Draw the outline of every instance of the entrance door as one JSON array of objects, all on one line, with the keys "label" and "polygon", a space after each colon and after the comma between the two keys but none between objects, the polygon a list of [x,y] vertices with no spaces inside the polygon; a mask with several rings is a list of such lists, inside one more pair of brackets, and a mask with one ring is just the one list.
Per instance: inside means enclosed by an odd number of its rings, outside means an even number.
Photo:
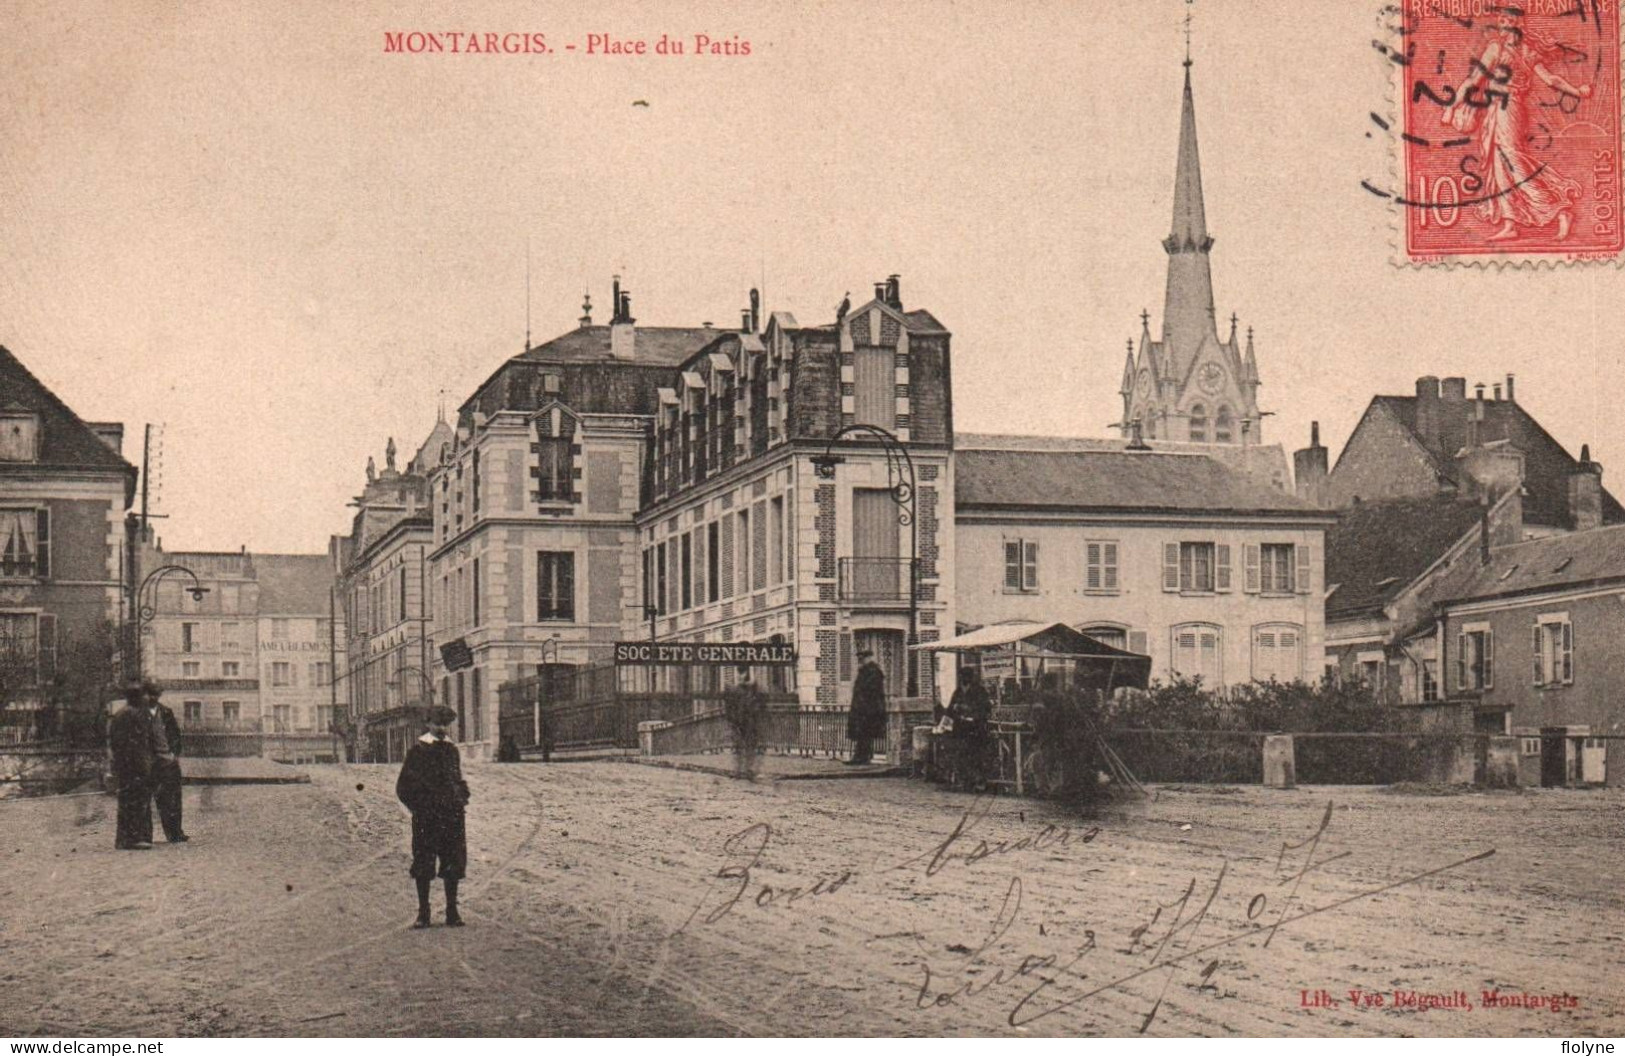
[{"label": "entrance door", "polygon": [[1606,741],[1596,737],[1588,737],[1583,740],[1581,750],[1580,778],[1581,784],[1604,784],[1606,780]]},{"label": "entrance door", "polygon": [[853,496],[853,564],[851,580],[855,600],[898,600],[902,595],[898,514],[899,510],[890,492],[883,489],[854,489]]},{"label": "entrance door", "polygon": [[873,652],[876,663],[881,667],[886,679],[886,693],[888,700],[902,695],[905,690],[905,632],[893,630],[859,630],[854,633],[855,652],[868,651]]},{"label": "entrance door", "polygon": [[1545,787],[1564,787],[1567,783],[1567,757],[1568,740],[1563,731],[1542,730],[1541,785]]}]

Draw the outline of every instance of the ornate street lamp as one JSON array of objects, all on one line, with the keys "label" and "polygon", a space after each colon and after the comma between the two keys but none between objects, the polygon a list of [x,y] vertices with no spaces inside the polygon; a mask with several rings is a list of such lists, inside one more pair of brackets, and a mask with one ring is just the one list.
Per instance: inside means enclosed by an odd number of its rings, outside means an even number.
[{"label": "ornate street lamp", "polygon": [[[817,474],[821,479],[834,480],[837,466],[847,460],[834,453],[835,445],[844,439],[857,438],[878,442],[885,453],[888,477],[888,493],[898,508],[897,524],[908,528],[910,545],[908,602],[909,606],[909,623],[908,646],[916,644],[918,636],[918,570],[916,510],[916,473],[909,450],[896,435],[882,427],[866,424],[853,424],[842,428],[829,440],[823,453],[811,458]],[[918,661],[913,649],[905,647],[906,663],[906,696],[913,697],[918,695]]]},{"label": "ornate street lamp", "polygon": [[143,676],[144,658],[144,624],[150,623],[157,613],[158,589],[163,580],[173,574],[181,574],[190,578],[194,585],[183,589],[192,596],[195,601],[200,601],[211,589],[204,586],[195,572],[183,565],[169,564],[155,569],[147,575],[132,594],[132,606],[135,610],[135,677],[137,681]]}]

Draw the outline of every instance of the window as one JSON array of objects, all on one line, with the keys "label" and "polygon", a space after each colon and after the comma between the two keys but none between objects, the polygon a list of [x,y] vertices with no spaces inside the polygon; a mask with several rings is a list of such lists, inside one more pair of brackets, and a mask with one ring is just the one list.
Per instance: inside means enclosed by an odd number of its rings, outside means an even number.
[{"label": "window", "polygon": [[1207,442],[1207,413],[1204,405],[1199,403],[1191,406],[1189,413],[1189,438],[1191,442]]},{"label": "window", "polygon": [[288,704],[275,704],[272,710],[273,728],[278,731],[290,730],[293,726],[292,707]]},{"label": "window", "polygon": [[574,621],[574,554],[570,552],[552,552],[544,551],[538,553],[538,620],[551,620]]},{"label": "window", "polygon": [[330,663],[323,661],[310,664],[308,673],[310,686],[321,687],[329,685],[331,681],[330,674]]},{"label": "window", "polygon": [[1170,592],[1193,593],[1207,593],[1231,590],[1231,547],[1227,544],[1216,544],[1208,542],[1165,543],[1163,590]]},{"label": "window", "polygon": [[329,731],[331,727],[331,714],[334,709],[329,706],[317,706],[314,710],[315,714],[316,730],[324,733]]},{"label": "window", "polygon": [[49,574],[49,510],[30,509],[0,509],[0,579],[21,579],[46,578]]},{"label": "window", "polygon": [[751,555],[750,515],[748,510],[740,510],[737,516],[736,549],[738,571],[739,575],[737,593],[741,595],[748,595],[751,589],[750,582]]},{"label": "window", "polygon": [[479,514],[481,505],[481,470],[480,451],[474,450],[471,456],[471,470],[472,474],[471,493],[472,513]]},{"label": "window", "polygon": [[663,544],[656,544],[654,551],[657,569],[656,582],[657,590],[654,602],[659,614],[664,615],[668,610],[667,602],[668,574],[667,547]]},{"label": "window", "polygon": [[1100,625],[1096,626],[1087,626],[1080,628],[1081,632],[1101,643],[1120,649],[1128,649],[1128,634],[1125,628],[1109,625]]},{"label": "window", "polygon": [[1439,690],[1437,672],[1437,660],[1426,659],[1421,662],[1420,680],[1421,684],[1421,700],[1426,703],[1438,702],[1439,698]]},{"label": "window", "polygon": [[541,502],[572,501],[573,470],[569,438],[540,437],[537,445],[538,457],[538,497]]},{"label": "window", "polygon": [[13,462],[33,462],[39,460],[39,419],[37,415],[27,412],[0,412],[0,461]]},{"label": "window", "polygon": [[472,565],[472,595],[471,600],[472,626],[477,627],[481,625],[481,562],[479,558],[474,558]]},{"label": "window", "polygon": [[1463,690],[1493,689],[1493,633],[1486,623],[1463,626],[1458,636],[1457,645],[1457,685]]},{"label": "window", "polygon": [[237,661],[223,661],[221,665],[222,673],[222,678],[236,678],[240,677],[240,663]]},{"label": "window", "polygon": [[1573,628],[1568,616],[1564,613],[1539,616],[1533,627],[1533,684],[1537,687],[1549,687],[1573,684]]},{"label": "window", "polygon": [[222,718],[224,723],[234,725],[240,721],[240,713],[241,709],[240,702],[228,700],[222,702]]},{"label": "window", "polygon": [[681,566],[681,597],[680,610],[686,610],[692,607],[693,603],[692,589],[693,561],[691,533],[684,533],[680,540]]},{"label": "window", "polygon": [[201,666],[200,662],[194,661],[186,661],[182,663],[182,676],[186,678],[199,678],[201,674]]},{"label": "window", "polygon": [[[44,617],[29,613],[0,613],[0,666],[18,672],[15,681],[25,686],[31,686],[39,680],[42,653],[41,630],[46,631],[46,637],[54,637],[54,617]],[[8,683],[15,679],[8,672],[3,676]],[[40,626],[48,620],[53,621],[48,628]]]},{"label": "window", "polygon": [[195,700],[185,700],[183,704],[183,721],[191,726],[202,722],[203,702]]},{"label": "window", "polygon": [[1356,668],[1359,677],[1366,687],[1376,690],[1383,688],[1387,663],[1385,654],[1379,650],[1372,652],[1362,652],[1356,655]]},{"label": "window", "polygon": [[272,638],[275,640],[287,640],[289,637],[289,620],[285,618],[274,618],[271,622]]},{"label": "window", "polygon": [[1537,757],[1541,755],[1541,739],[1538,737],[1521,737],[1521,750],[1523,756],[1530,757]]},{"label": "window", "polygon": [[398,605],[401,620],[407,619],[407,571],[404,565],[399,569],[398,584]]},{"label": "window", "polygon": [[1264,593],[1293,593],[1293,546],[1289,544],[1262,544],[1260,548],[1260,590]]},{"label": "window", "polygon": [[1258,681],[1294,682],[1302,679],[1302,629],[1294,624],[1260,625],[1254,629],[1253,654],[1253,678]]},{"label": "window", "polygon": [[707,548],[707,602],[712,603],[719,601],[721,580],[720,559],[720,526],[718,522],[713,521],[706,528]]},{"label": "window", "polygon": [[1214,432],[1214,442],[1225,443],[1233,442],[1233,421],[1231,412],[1228,406],[1221,406],[1215,419]]},{"label": "window", "polygon": [[221,650],[236,650],[240,648],[239,633],[239,624],[235,622],[226,622],[221,624]]},{"label": "window", "polygon": [[292,663],[285,661],[277,661],[272,663],[272,686],[285,687],[292,685]]},{"label": "window", "polygon": [[785,499],[781,496],[772,498],[769,505],[769,544],[771,549],[769,574],[771,583],[776,584],[783,582],[785,577],[784,562]]},{"label": "window", "polygon": [[1172,668],[1177,674],[1190,679],[1200,678],[1205,685],[1212,686],[1222,685],[1221,631],[1219,627],[1203,624],[1186,624],[1171,628],[1172,646]]},{"label": "window", "polygon": [[185,621],[181,626],[181,650],[187,653],[197,651],[199,624]]},{"label": "window", "polygon": [[483,736],[482,691],[482,671],[478,668],[474,668],[470,674],[470,706],[472,717],[472,734],[474,740],[481,740]]},{"label": "window", "polygon": [[1038,590],[1038,542],[1029,540],[1005,540],[1005,591],[1033,592]]},{"label": "window", "polygon": [[896,377],[895,354],[891,348],[860,347],[854,351],[854,423],[877,426],[889,431],[896,429]]},{"label": "window", "polygon": [[1118,573],[1118,543],[1114,541],[1086,541],[1086,578],[1085,589],[1090,592],[1115,593],[1119,590]]}]

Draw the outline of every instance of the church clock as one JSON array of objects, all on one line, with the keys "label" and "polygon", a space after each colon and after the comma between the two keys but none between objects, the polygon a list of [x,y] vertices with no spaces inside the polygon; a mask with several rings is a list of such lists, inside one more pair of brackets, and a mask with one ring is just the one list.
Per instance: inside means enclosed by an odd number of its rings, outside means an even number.
[{"label": "church clock", "polygon": [[1217,363],[1209,362],[1200,369],[1198,376],[1198,384],[1202,391],[1211,397],[1219,394],[1224,387],[1225,379],[1225,370]]}]

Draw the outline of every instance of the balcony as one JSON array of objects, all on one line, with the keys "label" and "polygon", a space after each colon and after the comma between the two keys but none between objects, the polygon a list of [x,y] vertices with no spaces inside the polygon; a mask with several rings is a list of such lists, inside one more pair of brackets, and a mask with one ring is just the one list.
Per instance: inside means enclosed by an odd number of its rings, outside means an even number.
[{"label": "balcony", "polygon": [[839,600],[844,603],[867,605],[909,605],[911,589],[910,560],[906,558],[882,557],[841,557],[838,563],[839,585]]}]

